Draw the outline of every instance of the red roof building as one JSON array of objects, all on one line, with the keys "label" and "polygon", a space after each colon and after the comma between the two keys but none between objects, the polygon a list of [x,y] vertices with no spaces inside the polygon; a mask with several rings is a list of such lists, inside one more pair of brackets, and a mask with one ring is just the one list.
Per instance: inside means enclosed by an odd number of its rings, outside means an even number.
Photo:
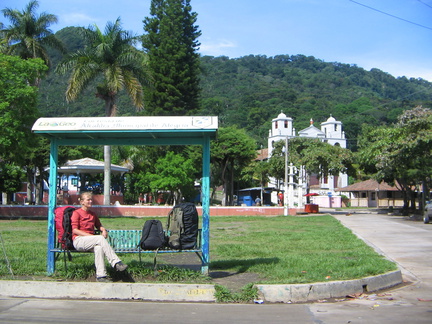
[{"label": "red roof building", "polygon": [[403,207],[403,197],[401,192],[396,186],[391,186],[385,182],[378,183],[376,180],[370,179],[365,181],[360,182],[341,188],[336,189],[337,192],[347,195],[350,200],[351,207],[373,207],[378,208],[399,207]]}]

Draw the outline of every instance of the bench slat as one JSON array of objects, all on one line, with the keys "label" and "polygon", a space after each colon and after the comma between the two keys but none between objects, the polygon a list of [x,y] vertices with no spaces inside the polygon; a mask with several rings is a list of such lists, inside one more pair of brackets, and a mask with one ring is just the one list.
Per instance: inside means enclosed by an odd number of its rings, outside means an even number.
[{"label": "bench slat", "polygon": [[[116,253],[152,253],[157,252],[154,250],[142,250],[139,246],[139,242],[141,238],[142,230],[109,230],[108,241],[113,248]],[[156,253],[169,253],[192,252],[202,252],[201,245],[201,229],[199,229],[198,232],[196,248],[192,249],[182,250],[174,250],[167,248],[161,249]],[[61,248],[55,248],[50,250],[51,252],[58,253],[67,252]],[[71,250],[70,252],[75,252],[82,253],[82,251]]]},{"label": "bench slat", "polygon": [[131,250],[138,249],[138,245],[141,238],[142,230],[110,230],[108,233],[108,241],[114,250]]}]

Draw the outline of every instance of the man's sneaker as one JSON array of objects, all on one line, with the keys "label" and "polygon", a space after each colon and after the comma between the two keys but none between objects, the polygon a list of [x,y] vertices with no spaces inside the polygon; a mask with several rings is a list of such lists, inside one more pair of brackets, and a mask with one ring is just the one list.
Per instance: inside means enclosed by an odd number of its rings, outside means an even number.
[{"label": "man's sneaker", "polygon": [[122,272],[125,271],[128,267],[125,263],[124,265],[121,261],[115,264],[115,270],[118,271]]},{"label": "man's sneaker", "polygon": [[106,277],[99,277],[95,279],[97,280],[95,281],[100,282],[104,282],[106,283],[111,282],[113,281]]}]

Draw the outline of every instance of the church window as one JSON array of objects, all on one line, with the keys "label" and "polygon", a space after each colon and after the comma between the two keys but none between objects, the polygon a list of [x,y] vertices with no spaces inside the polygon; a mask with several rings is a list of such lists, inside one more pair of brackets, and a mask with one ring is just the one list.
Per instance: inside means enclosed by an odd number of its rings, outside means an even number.
[{"label": "church window", "polygon": [[275,125],[275,129],[278,129],[278,122],[276,120]]},{"label": "church window", "polygon": [[288,128],[288,122],[286,119],[284,122],[284,127],[287,128]]}]

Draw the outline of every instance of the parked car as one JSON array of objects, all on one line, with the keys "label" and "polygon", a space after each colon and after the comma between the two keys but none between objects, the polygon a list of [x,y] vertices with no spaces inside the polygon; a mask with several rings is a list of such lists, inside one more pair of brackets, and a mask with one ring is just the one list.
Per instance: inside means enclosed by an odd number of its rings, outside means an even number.
[{"label": "parked car", "polygon": [[425,206],[425,210],[423,218],[425,224],[428,224],[430,221],[431,216],[432,218],[432,201],[427,201]]}]

